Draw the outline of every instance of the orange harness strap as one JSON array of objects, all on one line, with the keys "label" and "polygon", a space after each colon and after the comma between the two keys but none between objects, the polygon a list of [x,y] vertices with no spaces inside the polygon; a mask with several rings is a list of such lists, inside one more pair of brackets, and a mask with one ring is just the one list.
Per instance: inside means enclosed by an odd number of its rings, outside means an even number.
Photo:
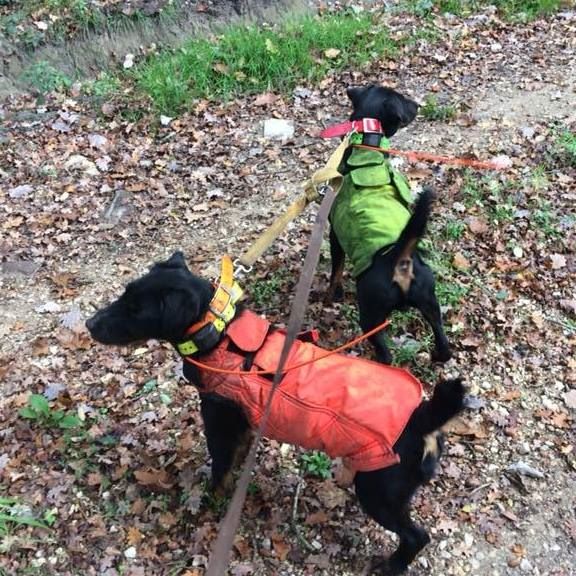
[{"label": "orange harness strap", "polygon": [[[386,320],[375,328],[332,350],[327,350],[326,353],[312,360],[286,367],[281,371],[284,373],[297,369],[343,351],[365,340],[376,333],[380,331],[389,325],[389,321]],[[189,356],[183,356],[184,360],[202,370],[223,374],[244,375],[260,375],[273,374],[275,371],[261,370],[245,371],[221,369],[213,367],[198,361]]]}]

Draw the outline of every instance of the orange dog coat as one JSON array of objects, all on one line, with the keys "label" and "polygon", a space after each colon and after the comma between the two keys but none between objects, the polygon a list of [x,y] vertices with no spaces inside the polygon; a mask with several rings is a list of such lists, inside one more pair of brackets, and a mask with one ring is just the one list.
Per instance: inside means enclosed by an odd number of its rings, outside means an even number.
[{"label": "orange dog coat", "polygon": [[[354,471],[371,471],[398,463],[399,457],[393,452],[393,447],[422,398],[421,382],[405,370],[341,354],[335,354],[285,373],[274,396],[268,421],[264,432],[265,436],[280,441],[327,453],[331,458],[342,457],[346,467]],[[254,374],[224,374],[202,371],[202,393],[216,393],[232,400],[242,406],[251,426],[255,429],[260,423],[272,385],[272,375],[275,371],[285,338],[284,330],[271,331],[269,322],[250,311],[243,311],[228,327],[226,334],[217,347],[201,357],[202,363],[222,369],[242,372],[247,354],[254,354],[251,371],[262,370],[270,371],[270,376]],[[323,356],[327,351],[314,344],[298,340],[293,345],[286,364],[286,368]]]}]

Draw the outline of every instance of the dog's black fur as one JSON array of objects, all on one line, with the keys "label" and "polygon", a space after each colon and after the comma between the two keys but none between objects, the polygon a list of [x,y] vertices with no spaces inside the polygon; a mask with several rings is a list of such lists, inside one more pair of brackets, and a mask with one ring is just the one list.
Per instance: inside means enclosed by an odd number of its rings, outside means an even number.
[{"label": "dog's black fur", "polygon": [[[371,267],[358,276],[356,283],[361,328],[367,332],[385,321],[393,310],[413,307],[418,308],[432,328],[435,339],[435,348],[432,354],[432,360],[444,362],[452,357],[449,343],[444,332],[440,307],[435,294],[435,282],[433,273],[416,248],[417,241],[424,235],[433,199],[431,190],[425,189],[414,204],[412,216],[392,250],[388,251],[389,247],[383,247],[374,257]],[[375,118],[381,121],[385,137],[390,137],[415,119],[418,108],[416,103],[391,89],[373,85],[362,88],[350,88],[347,92],[354,108],[350,119]],[[335,233],[331,228],[330,237],[332,268],[327,301],[342,297],[343,292],[341,280],[344,267],[345,254]],[[387,364],[391,363],[392,358],[386,343],[385,334],[381,332],[371,337],[378,360]],[[403,290],[394,278],[397,273],[408,277]],[[344,168],[349,152],[344,158]]]},{"label": "dog's black fur", "polygon": [[[463,409],[464,387],[458,378],[442,382],[436,386],[432,399],[424,402],[417,408],[394,448],[401,459],[400,464],[370,472],[358,472],[355,477],[356,493],[363,508],[377,523],[399,535],[400,544],[390,558],[380,561],[373,567],[374,573],[391,575],[403,573],[417,554],[429,541],[426,531],[413,523],[410,517],[410,501],[417,488],[430,480],[442,448],[440,428]],[[156,264],[147,275],[129,284],[120,298],[94,315],[86,324],[93,338],[104,344],[125,344],[151,338],[166,340],[174,344],[182,340],[188,327],[199,320],[207,310],[214,290],[210,283],[189,272],[181,253],[175,253],[169,260]],[[209,452],[212,459],[212,474],[213,488],[217,489],[229,482],[234,461],[243,449],[249,430],[249,425],[241,406],[215,394],[201,394],[201,410]],[[184,375],[202,391],[202,376],[194,366],[184,363]]]}]

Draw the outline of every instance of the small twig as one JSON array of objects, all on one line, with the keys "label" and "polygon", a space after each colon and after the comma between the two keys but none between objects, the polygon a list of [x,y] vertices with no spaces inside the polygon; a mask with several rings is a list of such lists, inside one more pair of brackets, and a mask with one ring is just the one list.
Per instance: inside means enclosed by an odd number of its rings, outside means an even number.
[{"label": "small twig", "polygon": [[303,481],[300,476],[296,488],[293,503],[292,509],[292,513],[291,524],[297,538],[300,544],[305,547],[308,551],[315,552],[315,548],[310,544],[302,534],[300,530],[297,520],[297,511],[300,493],[302,487]]},{"label": "small twig", "polygon": [[473,489],[468,495],[471,496],[482,490],[487,487],[491,486],[492,482],[486,482],[486,483],[479,486]]}]

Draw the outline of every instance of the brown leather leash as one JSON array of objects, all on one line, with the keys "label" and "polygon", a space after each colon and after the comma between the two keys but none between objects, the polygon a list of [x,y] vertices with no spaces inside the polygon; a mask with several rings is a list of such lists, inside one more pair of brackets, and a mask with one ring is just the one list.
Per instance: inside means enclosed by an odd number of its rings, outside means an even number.
[{"label": "brown leather leash", "polygon": [[226,514],[221,524],[218,536],[211,555],[206,576],[224,576],[228,565],[230,554],[238,527],[252,472],[255,466],[258,447],[268,420],[274,395],[282,378],[285,366],[291,347],[300,332],[304,319],[316,267],[318,263],[323,236],[331,208],[342,182],[342,177],[337,171],[338,162],[334,168],[335,156],[340,147],[333,155],[325,168],[315,173],[316,180],[314,187],[320,182],[319,178],[330,181],[330,186],[324,187],[324,195],[313,228],[303,266],[298,282],[287,327],[285,340],[274,376],[272,385],[261,422],[256,432],[241,475]]}]

